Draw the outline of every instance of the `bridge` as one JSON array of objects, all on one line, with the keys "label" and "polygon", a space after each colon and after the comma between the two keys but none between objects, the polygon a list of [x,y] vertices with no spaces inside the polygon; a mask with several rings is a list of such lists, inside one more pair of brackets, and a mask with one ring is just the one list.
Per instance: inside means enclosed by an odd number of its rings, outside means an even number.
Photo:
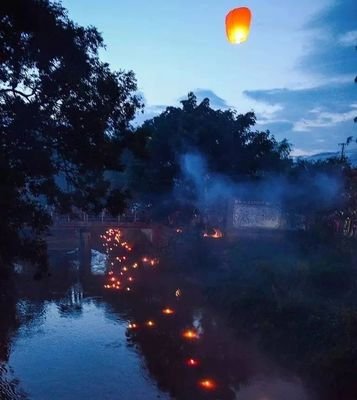
[{"label": "bridge", "polygon": [[129,240],[145,240],[153,246],[158,249],[166,246],[171,235],[172,237],[172,229],[168,228],[163,225],[138,221],[122,221],[117,218],[91,218],[87,217],[80,219],[61,218],[61,219],[56,218],[47,238],[47,242],[49,250],[67,250],[76,247],[82,248],[85,247],[101,249],[99,239],[100,235],[110,228],[119,229],[127,236]]}]

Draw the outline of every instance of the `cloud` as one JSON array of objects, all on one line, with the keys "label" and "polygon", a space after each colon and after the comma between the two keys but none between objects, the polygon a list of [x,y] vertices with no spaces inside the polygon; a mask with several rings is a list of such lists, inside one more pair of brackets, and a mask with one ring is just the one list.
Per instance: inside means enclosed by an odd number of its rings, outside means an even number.
[{"label": "cloud", "polygon": [[306,150],[298,148],[293,148],[291,152],[291,156],[294,157],[300,157],[309,156],[322,152],[322,150],[314,149],[316,150]]},{"label": "cloud", "polygon": [[339,39],[339,43],[343,46],[349,47],[357,45],[357,30],[352,30],[340,35]]},{"label": "cloud", "polygon": [[314,76],[313,80],[303,87],[297,85],[286,88],[273,88],[269,90],[248,90],[243,93],[252,101],[257,114],[259,125],[263,128],[270,129],[279,140],[285,137],[296,146],[293,151],[293,155],[308,155],[315,152],[336,150],[338,143],[345,140],[347,136],[356,134],[356,126],[352,121],[357,115],[357,108],[356,104],[357,88],[353,83],[356,73],[357,53],[353,48],[357,43],[357,34],[355,18],[357,14],[357,0],[335,0],[306,23],[305,30],[311,32],[311,39],[306,45],[305,54],[297,64],[296,69]]},{"label": "cloud", "polygon": [[[198,102],[202,102],[207,97],[210,101],[210,106],[214,109],[227,109],[231,108],[225,100],[217,95],[215,92],[209,89],[197,89],[193,91],[197,98]],[[144,112],[138,113],[136,117],[134,122],[134,126],[139,126],[147,120],[151,119],[165,111],[168,105],[149,105],[146,101],[144,95],[140,92],[139,92],[145,104]],[[181,101],[187,98],[187,95],[179,98],[174,106],[180,106],[180,101]]]},{"label": "cloud", "polygon": [[199,101],[201,101],[205,98],[207,98],[210,100],[210,104],[212,108],[217,109],[225,109],[230,108],[230,107],[225,100],[220,97],[215,93],[211,90],[207,89],[196,89],[194,92],[196,95]]},{"label": "cloud", "polygon": [[[200,88],[193,90],[193,91],[197,98],[198,102],[202,102],[207,97],[210,101],[210,106],[214,109],[226,109],[231,108],[225,100],[217,95],[215,92],[209,89],[200,89]],[[179,99],[179,101],[183,100],[187,97],[185,96],[184,96]]]},{"label": "cloud", "polygon": [[142,125],[145,121],[153,118],[163,112],[168,107],[164,105],[145,105],[144,111],[142,112],[137,113],[137,114],[134,121],[134,126],[138,126]]},{"label": "cloud", "polygon": [[327,84],[322,86],[302,89],[294,89],[248,90],[243,93],[255,103],[259,103],[263,107],[272,106],[270,114],[257,112],[258,121],[261,128],[269,129],[279,139],[286,137],[302,152],[310,152],[327,151],[336,149],[338,143],[350,135],[354,135],[356,128],[353,120],[357,113],[356,95],[357,89],[351,79],[350,83]]},{"label": "cloud", "polygon": [[297,132],[310,131],[314,128],[319,128],[332,127],[337,125],[343,122],[351,121],[355,117],[357,113],[357,108],[355,104],[350,105],[351,110],[343,113],[338,113],[323,111],[319,109],[310,111],[310,114],[314,114],[314,118],[305,118],[301,119],[294,123],[293,130]]},{"label": "cloud", "polygon": [[356,66],[357,54],[352,47],[356,42],[351,44],[356,38],[356,26],[357,4],[357,0],[335,0],[331,6],[326,8],[306,24],[306,29],[315,30],[317,33],[314,40],[309,43],[309,50],[302,59],[300,65],[305,71],[318,73],[327,76],[334,76],[352,74],[356,72]]}]

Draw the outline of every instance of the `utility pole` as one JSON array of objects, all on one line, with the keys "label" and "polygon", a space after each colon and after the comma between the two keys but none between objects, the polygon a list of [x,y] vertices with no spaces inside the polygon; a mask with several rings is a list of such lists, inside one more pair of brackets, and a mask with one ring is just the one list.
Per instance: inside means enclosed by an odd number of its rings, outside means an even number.
[{"label": "utility pole", "polygon": [[341,146],[341,159],[342,161],[345,155],[345,149],[346,143],[339,143],[339,146]]}]

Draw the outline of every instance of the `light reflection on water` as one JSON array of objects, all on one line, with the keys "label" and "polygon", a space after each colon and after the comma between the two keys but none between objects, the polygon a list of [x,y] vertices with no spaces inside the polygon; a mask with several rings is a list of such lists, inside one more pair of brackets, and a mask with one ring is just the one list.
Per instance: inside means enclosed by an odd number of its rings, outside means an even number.
[{"label": "light reflection on water", "polygon": [[53,302],[48,302],[44,305],[43,318],[32,324],[21,327],[16,336],[8,363],[11,367],[15,376],[20,378],[21,387],[25,389],[30,398],[36,400],[45,400],[112,399],[116,398],[125,399],[163,399],[168,398],[159,391],[146,372],[141,360],[140,355],[135,349],[127,346],[125,334],[127,322],[111,312],[110,308],[104,303],[91,300],[82,302],[82,308],[79,318],[74,318],[72,313],[63,313],[61,306]]},{"label": "light reflection on water", "polygon": [[[203,298],[197,289],[158,269],[137,272],[138,287],[134,286],[133,294],[113,293],[104,290],[105,277],[100,272],[105,272],[108,260],[105,255],[96,252],[91,258],[91,268],[84,267],[81,273],[76,250],[61,267],[48,282],[32,284],[29,289],[26,284],[16,304],[17,328],[9,333],[10,338],[0,338],[9,348],[5,357],[0,354],[0,400],[20,400],[22,390],[27,394],[26,400],[84,400],[120,399],[140,400],[163,399],[194,400],[205,399],[228,400],[310,400],[300,380],[282,374],[275,366],[248,343],[237,341],[223,321],[204,304]],[[197,387],[197,381],[207,377],[217,378],[219,393],[201,393]],[[182,341],[182,330],[192,328],[198,333],[199,341]],[[198,368],[187,367],[187,358],[198,359]],[[165,306],[170,306],[176,311],[169,317],[161,312]],[[140,329],[127,331],[130,321],[138,322]],[[149,329],[144,323],[151,318],[156,322]],[[177,296],[178,286],[181,295]],[[2,356],[6,361],[1,364]]]}]

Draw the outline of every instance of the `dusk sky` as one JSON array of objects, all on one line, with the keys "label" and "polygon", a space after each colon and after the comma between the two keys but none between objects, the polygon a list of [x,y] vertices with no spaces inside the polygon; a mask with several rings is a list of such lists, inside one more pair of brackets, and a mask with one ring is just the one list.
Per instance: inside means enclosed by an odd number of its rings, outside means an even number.
[{"label": "dusk sky", "polygon": [[[107,48],[102,55],[103,60],[108,61],[113,69],[132,69],[137,77],[139,89],[146,102],[146,119],[159,112],[168,105],[178,105],[179,100],[192,90],[201,98],[209,97],[214,108],[233,107],[239,112],[255,111],[259,121],[258,129],[269,129],[279,139],[286,137],[294,146],[294,155],[307,154],[338,149],[338,143],[352,135],[357,136],[357,125],[352,122],[357,113],[357,85],[353,84],[357,71],[357,0],[253,0],[242,3],[230,0],[100,0],[65,0],[61,2],[69,11],[70,17],[81,25],[95,25],[103,35]],[[225,13],[238,6],[248,6],[253,14],[251,33],[247,42],[238,46],[229,44],[225,38]]]}]

